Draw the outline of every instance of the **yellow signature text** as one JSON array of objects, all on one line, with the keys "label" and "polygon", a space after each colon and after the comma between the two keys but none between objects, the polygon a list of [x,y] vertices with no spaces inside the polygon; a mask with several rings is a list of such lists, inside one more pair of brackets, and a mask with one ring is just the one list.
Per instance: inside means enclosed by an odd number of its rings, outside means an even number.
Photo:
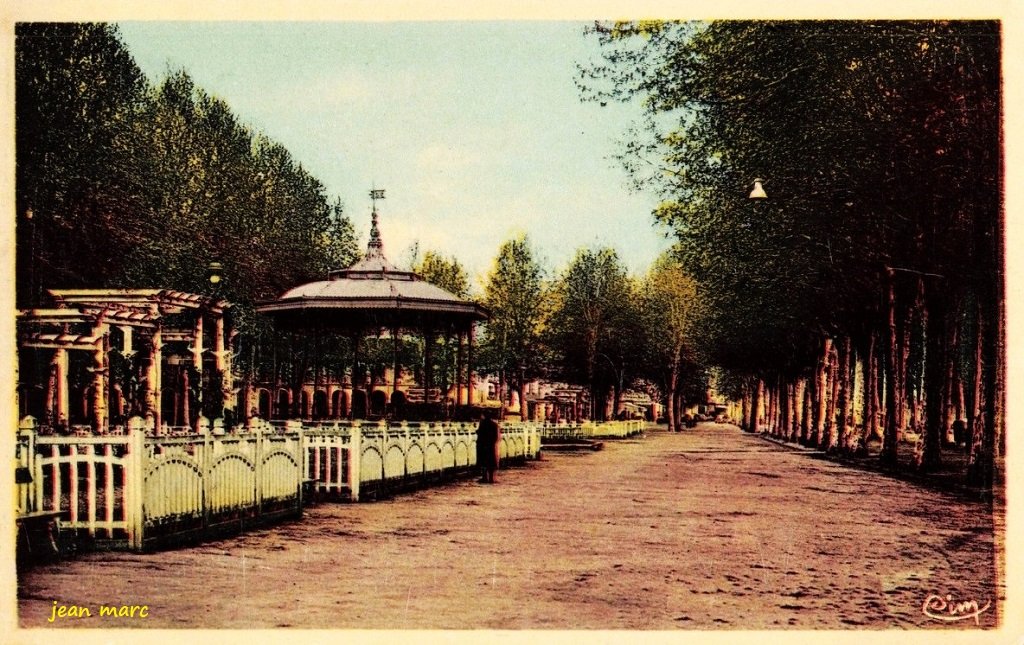
[{"label": "yellow signature text", "polygon": [[[149,605],[98,605],[98,617],[115,618],[127,618],[144,619],[149,617]],[[87,606],[69,605],[59,604],[55,599],[52,603],[51,615],[46,622],[54,623],[59,619],[70,619],[91,618],[93,614],[93,609]]]}]

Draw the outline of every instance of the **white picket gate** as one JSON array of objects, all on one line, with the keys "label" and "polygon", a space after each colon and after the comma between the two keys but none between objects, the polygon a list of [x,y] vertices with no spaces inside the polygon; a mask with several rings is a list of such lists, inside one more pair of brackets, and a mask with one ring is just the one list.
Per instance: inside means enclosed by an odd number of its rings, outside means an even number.
[{"label": "white picket gate", "polygon": [[31,481],[18,486],[18,515],[40,512],[60,513],[60,529],[73,531],[79,540],[136,549],[189,536],[200,536],[222,525],[239,526],[286,515],[300,516],[303,463],[301,432],[268,433],[259,427],[243,434],[217,435],[206,433],[174,437],[148,437],[142,419],[132,419],[127,435],[88,436],[37,435],[27,423],[20,432],[16,453],[19,465],[31,473]]}]

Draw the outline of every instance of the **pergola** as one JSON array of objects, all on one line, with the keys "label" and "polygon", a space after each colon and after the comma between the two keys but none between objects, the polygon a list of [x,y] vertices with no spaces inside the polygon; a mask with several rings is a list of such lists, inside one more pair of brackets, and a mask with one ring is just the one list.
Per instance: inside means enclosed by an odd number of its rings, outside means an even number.
[{"label": "pergola", "polygon": [[[454,335],[458,340],[454,405],[468,406],[473,404],[473,374],[474,324],[489,318],[489,312],[477,303],[463,299],[425,280],[413,272],[400,270],[389,263],[385,256],[378,226],[378,212],[373,205],[370,236],[365,257],[348,268],[330,272],[327,280],[317,281],[294,287],[275,300],[260,303],[255,309],[272,318],[283,327],[301,332],[320,331],[345,335],[353,341],[354,357],[350,372],[349,416],[355,416],[355,398],[360,394],[367,396],[365,375],[358,372],[360,346],[367,335],[384,331],[390,334],[396,345],[401,334],[420,334],[425,340],[422,391],[425,404],[435,403],[432,347],[439,334]],[[393,401],[399,390],[401,369],[396,349],[391,387]]]},{"label": "pergola", "polygon": [[[212,356],[209,367],[221,378],[221,406],[229,409],[234,407],[234,388],[225,332],[224,311],[229,303],[215,298],[172,290],[146,289],[57,289],[48,291],[56,305],[52,308],[30,309],[18,311],[20,351],[41,350],[51,352],[42,405],[32,405],[23,382],[22,394],[24,411],[41,413],[40,424],[66,426],[72,421],[72,403],[89,410],[89,425],[97,432],[107,432],[112,416],[124,415],[126,393],[111,379],[111,352],[116,351],[128,361],[137,356],[138,373],[131,375],[144,389],[139,401],[130,401],[133,413],[151,416],[158,432],[163,424],[165,368],[173,364],[191,365],[200,385],[204,377],[204,358]],[[87,368],[92,383],[82,393],[83,401],[72,401],[69,374],[70,352],[85,352],[91,357]],[[177,370],[184,378],[184,383],[172,383],[168,389],[175,393],[174,416],[188,426],[199,412],[195,407],[189,409],[188,371]],[[178,345],[175,352],[164,352],[168,344]],[[205,327],[204,321],[212,322],[212,329]],[[111,405],[112,395],[116,395],[114,410]]]}]

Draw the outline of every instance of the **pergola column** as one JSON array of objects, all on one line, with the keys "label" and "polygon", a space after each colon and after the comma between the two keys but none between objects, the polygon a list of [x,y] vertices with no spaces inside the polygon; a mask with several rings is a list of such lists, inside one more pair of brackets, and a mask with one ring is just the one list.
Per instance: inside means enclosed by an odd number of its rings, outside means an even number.
[{"label": "pergola column", "polygon": [[161,326],[157,325],[151,336],[149,361],[146,378],[146,392],[145,396],[147,412],[153,416],[155,432],[159,432],[162,423],[161,416],[161,390],[162,352],[162,341]]},{"label": "pergola column", "polygon": [[107,421],[108,387],[108,362],[107,349],[109,326],[105,323],[98,323],[94,328],[94,334],[96,338],[96,345],[93,355],[94,364],[92,369],[93,373],[93,420],[97,432],[106,432]]},{"label": "pergola column", "polygon": [[181,395],[181,419],[175,422],[176,426],[180,421],[180,425],[187,426],[191,426],[190,417],[190,386],[188,369],[181,369],[180,387]]},{"label": "pergola column", "polygon": [[[201,308],[196,313],[193,336],[193,345],[191,349],[193,356],[193,365],[197,372],[197,412],[201,415],[203,410],[202,406],[203,398],[203,373],[204,331],[203,312]],[[184,414],[184,425],[190,425],[189,420],[189,415],[187,411],[189,400],[189,394],[187,384],[184,390],[184,396],[186,412]]]},{"label": "pergola column", "polygon": [[68,382],[68,363],[69,357],[67,349],[55,349],[51,365],[53,379],[52,402],[56,409],[53,424],[68,424],[70,401]]},{"label": "pergola column", "polygon": [[228,367],[229,363],[227,359],[230,351],[226,346],[225,339],[225,324],[223,314],[214,317],[214,346],[215,368],[217,373],[221,378],[222,406],[224,410],[234,410],[235,406],[233,373]]}]

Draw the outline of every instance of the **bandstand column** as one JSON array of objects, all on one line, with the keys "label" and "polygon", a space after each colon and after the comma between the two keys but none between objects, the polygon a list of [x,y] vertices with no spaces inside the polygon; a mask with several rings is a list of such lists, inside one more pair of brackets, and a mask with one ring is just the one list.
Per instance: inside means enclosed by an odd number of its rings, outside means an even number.
[{"label": "bandstand column", "polygon": [[393,343],[393,369],[392,390],[391,401],[395,401],[395,394],[398,390],[397,389],[400,382],[399,374],[400,370],[399,359],[399,346],[398,329],[393,327],[391,331]]},{"label": "bandstand column", "polygon": [[456,402],[458,406],[463,406],[467,404],[463,400],[465,377],[465,361],[464,340],[465,332],[458,330],[457,335],[456,372]]},{"label": "bandstand column", "polygon": [[350,373],[351,393],[349,399],[348,419],[354,420],[356,392],[359,390],[358,377],[358,367],[360,355],[361,335],[361,329],[353,334],[351,338],[353,350],[353,355]]},{"label": "bandstand column", "polygon": [[474,383],[473,364],[473,356],[474,330],[475,324],[471,321],[467,335],[468,336],[467,349],[467,405],[474,405],[473,392]]},{"label": "bandstand column", "polygon": [[434,334],[432,330],[425,331],[424,372],[424,403],[429,405],[430,401],[430,391],[433,380],[433,363],[432,359],[433,353],[433,345],[435,338]]}]

